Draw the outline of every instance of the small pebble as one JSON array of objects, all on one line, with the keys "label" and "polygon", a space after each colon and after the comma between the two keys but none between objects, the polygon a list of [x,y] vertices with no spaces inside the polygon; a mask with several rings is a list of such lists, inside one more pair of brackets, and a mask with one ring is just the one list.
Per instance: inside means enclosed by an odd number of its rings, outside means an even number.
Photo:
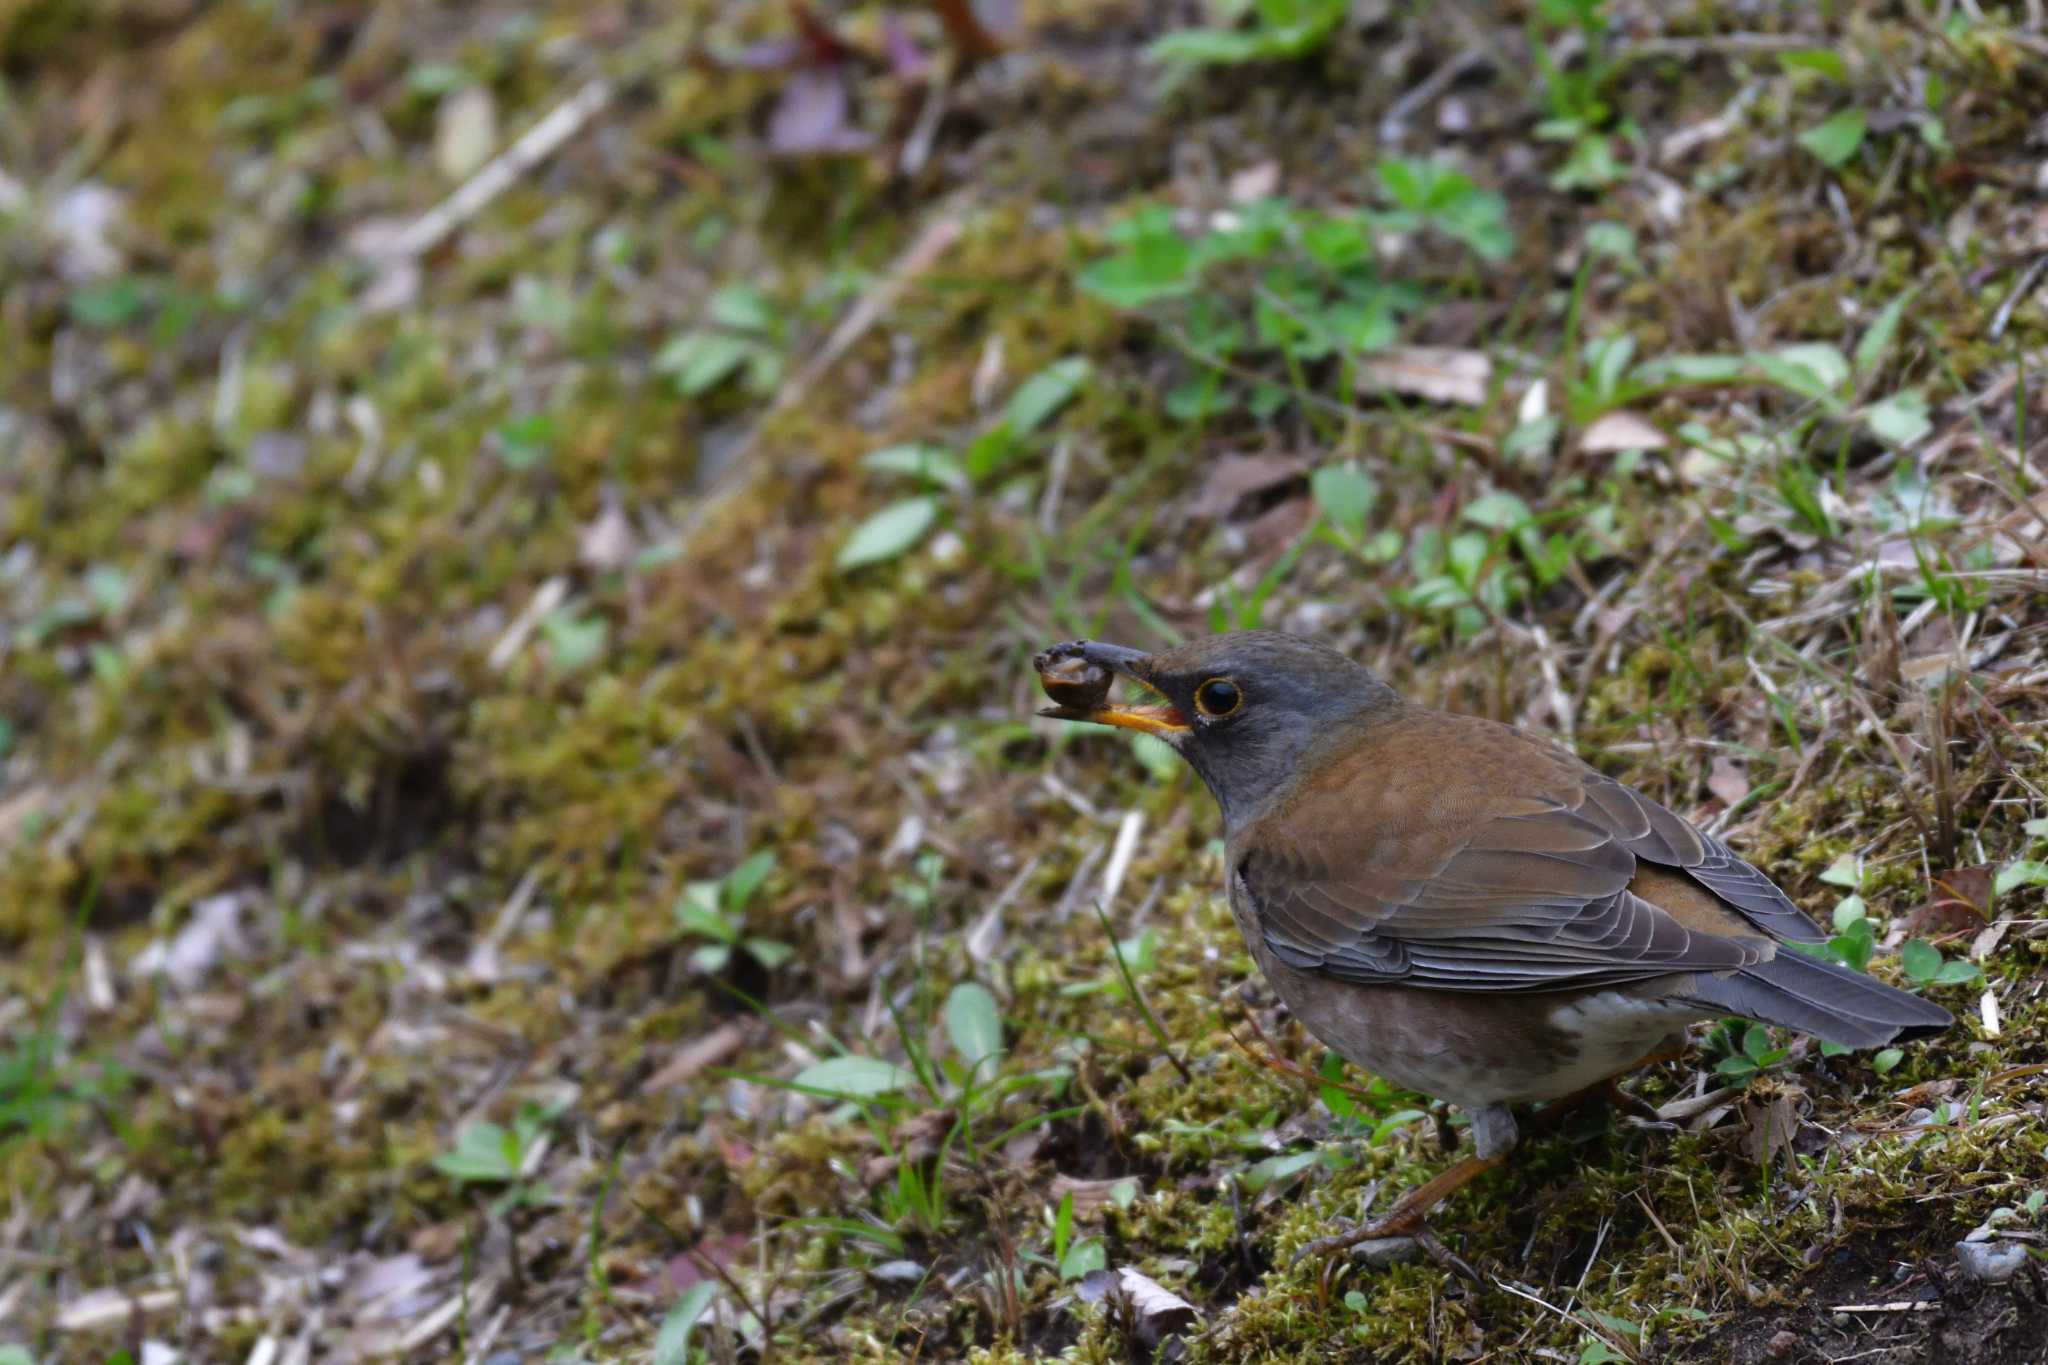
[{"label": "small pebble", "polygon": [[1765,1348],[1767,1357],[1773,1360],[1781,1360],[1790,1359],[1800,1346],[1800,1338],[1791,1330],[1780,1330],[1770,1339]]}]

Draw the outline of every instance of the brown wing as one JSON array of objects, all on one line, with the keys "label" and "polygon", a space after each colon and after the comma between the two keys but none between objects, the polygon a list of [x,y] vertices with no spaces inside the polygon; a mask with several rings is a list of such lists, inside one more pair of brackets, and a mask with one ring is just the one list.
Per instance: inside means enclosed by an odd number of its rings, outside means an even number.
[{"label": "brown wing", "polygon": [[[1452,990],[1537,991],[1624,983],[1677,973],[1730,971],[1771,958],[1770,929],[1749,912],[1673,913],[1632,888],[1641,858],[1687,870],[1714,864],[1705,837],[1663,809],[1528,735],[1468,718],[1410,711],[1407,724],[1367,731],[1321,772],[1314,789],[1298,789],[1272,813],[1239,834],[1233,871],[1273,954],[1288,965],[1365,983],[1394,982]],[[1397,789],[1383,778],[1390,772],[1404,775]]]}]

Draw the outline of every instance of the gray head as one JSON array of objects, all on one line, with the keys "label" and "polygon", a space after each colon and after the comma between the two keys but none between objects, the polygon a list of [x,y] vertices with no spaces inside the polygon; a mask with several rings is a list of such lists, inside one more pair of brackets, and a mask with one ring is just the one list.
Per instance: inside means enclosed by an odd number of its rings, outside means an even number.
[{"label": "gray head", "polygon": [[[1043,714],[1110,725],[1156,735],[1174,747],[1195,768],[1220,803],[1228,832],[1259,813],[1287,783],[1316,739],[1402,705],[1398,695],[1369,670],[1318,640],[1272,631],[1249,631],[1210,636],[1155,654],[1098,642],[1074,641],[1044,650],[1035,661],[1050,695],[1063,704]],[[1131,678],[1163,696],[1162,705],[1113,706],[1105,700],[1111,673]]]}]

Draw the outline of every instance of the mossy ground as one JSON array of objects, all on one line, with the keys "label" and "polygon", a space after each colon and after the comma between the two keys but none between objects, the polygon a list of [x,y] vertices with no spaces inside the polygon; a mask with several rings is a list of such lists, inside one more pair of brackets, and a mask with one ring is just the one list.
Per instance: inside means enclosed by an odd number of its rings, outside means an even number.
[{"label": "mossy ground", "polygon": [[[1323,1060],[1264,992],[1219,898],[1214,811],[1187,773],[1154,772],[1122,741],[1037,722],[1030,653],[1055,638],[1205,631],[1222,583],[1248,593],[1308,520],[1300,479],[1195,511],[1221,460],[1251,452],[1360,463],[1403,545],[1491,490],[1594,531],[1568,574],[1468,629],[1404,599],[1415,571],[1315,537],[1278,579],[1263,621],[1326,634],[1426,702],[1560,730],[1601,766],[1709,822],[1822,916],[1842,892],[1819,875],[1853,854],[1875,916],[1963,956],[1979,941],[1990,867],[2027,857],[2042,810],[2044,292],[2006,306],[2041,252],[2048,45],[2019,5],[1742,18],[1726,6],[1616,7],[1618,183],[1562,192],[1523,21],[1474,7],[1367,6],[1312,58],[1203,73],[1162,94],[1138,50],[1188,6],[1027,4],[1015,50],[962,84],[914,174],[883,157],[775,158],[760,131],[784,76],[692,62],[786,30],[780,6],[305,7],[48,1],[0,8],[0,454],[0,934],[5,960],[0,1336],[54,1361],[167,1342],[191,1359],[635,1357],[684,1287],[714,1276],[724,1317],[697,1340],[714,1360],[1126,1360],[1151,1354],[1047,1264],[1061,1191],[1078,1191],[1075,1236],[1187,1297],[1203,1316],[1169,1351],[1186,1360],[2048,1359],[2040,1277],[1983,1289],[1957,1276],[1952,1243],[2048,1184],[2041,891],[2002,896],[1979,987],[1940,989],[1963,1022],[1880,1077],[1865,1057],[1794,1057],[1669,1132],[1578,1114],[1444,1209],[1437,1226],[1480,1281],[1423,1262],[1320,1279],[1293,1251],[1444,1161],[1427,1120],[1351,1137],[1310,1085],[1247,1060],[1247,1012],[1291,1059]],[[1376,156],[1437,150],[1508,199],[1517,244],[1498,265],[1410,239],[1391,267],[1426,294],[1407,339],[1493,350],[1506,391],[1480,407],[1352,401],[1319,369],[1275,412],[1172,418],[1163,397],[1199,369],[1165,332],[1076,289],[1108,223],[1142,199],[1213,211],[1250,167],[1303,205],[1367,204]],[[1547,377],[1554,412],[1581,370],[1573,340],[1626,334],[1643,357],[1857,341],[1903,288],[1914,302],[1857,399],[1922,390],[1934,431],[1901,454],[1841,424],[1800,425],[1799,450],[1695,477],[1676,447],[1633,461],[1559,442],[1542,464],[1502,456],[1525,385]],[[851,526],[903,490],[858,462],[878,446],[971,437],[1022,378],[1070,355],[1092,376],[1041,443],[905,558],[846,574],[833,561]],[[617,92],[585,129],[396,281],[354,249],[365,224],[420,214],[454,187],[430,153],[447,88],[481,85],[511,136],[601,73]],[[855,1110],[773,1085],[840,1047],[903,1063],[906,1038],[948,1057],[940,1005],[967,979],[993,991],[1005,1023],[1004,1094]],[[686,397],[657,360],[734,281],[770,301],[790,402],[741,379]],[[777,861],[744,926],[794,954],[704,971],[672,911],[682,891],[767,848]],[[525,1101],[554,1108],[526,1206],[434,1168],[468,1123],[509,1123]],[[1639,415],[1724,438],[1788,430],[1807,411],[1762,386],[1652,394]],[[1832,170],[1796,137],[1847,106],[1874,110],[1866,146]],[[861,118],[900,137],[922,106],[899,76],[860,76]],[[1151,940],[1130,1001],[1094,909],[1122,839],[1112,935]],[[1944,513],[1905,537],[1883,501],[1901,469],[1921,471]],[[902,289],[874,326],[812,374],[836,322],[894,280]],[[1387,145],[1395,102],[1468,48],[1488,58],[1414,108]],[[1639,1080],[1653,1103],[1713,1087],[1707,1056]],[[1798,517],[1785,464],[1815,470],[1826,527]],[[1587,254],[1593,223],[1626,227],[1636,261]],[[1833,1305],[1928,1298],[1934,1309],[1840,1316]],[[958,236],[908,271],[900,264],[941,220]],[[880,10],[851,6],[847,31],[879,42]],[[944,1203],[903,1212],[905,1169]],[[1841,81],[1780,52],[1837,53]],[[1378,1090],[1365,1126],[1418,1101]]]}]

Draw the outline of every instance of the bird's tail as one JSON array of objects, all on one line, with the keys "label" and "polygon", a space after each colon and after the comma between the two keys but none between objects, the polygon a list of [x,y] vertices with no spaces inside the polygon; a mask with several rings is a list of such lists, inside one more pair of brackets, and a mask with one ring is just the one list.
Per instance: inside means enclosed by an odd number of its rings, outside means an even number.
[{"label": "bird's tail", "polygon": [[1716,1010],[1788,1028],[1849,1047],[1866,1048],[1938,1034],[1954,1022],[1948,1010],[1849,968],[1782,946],[1771,960],[1723,975],[1696,976],[1693,997]]}]

